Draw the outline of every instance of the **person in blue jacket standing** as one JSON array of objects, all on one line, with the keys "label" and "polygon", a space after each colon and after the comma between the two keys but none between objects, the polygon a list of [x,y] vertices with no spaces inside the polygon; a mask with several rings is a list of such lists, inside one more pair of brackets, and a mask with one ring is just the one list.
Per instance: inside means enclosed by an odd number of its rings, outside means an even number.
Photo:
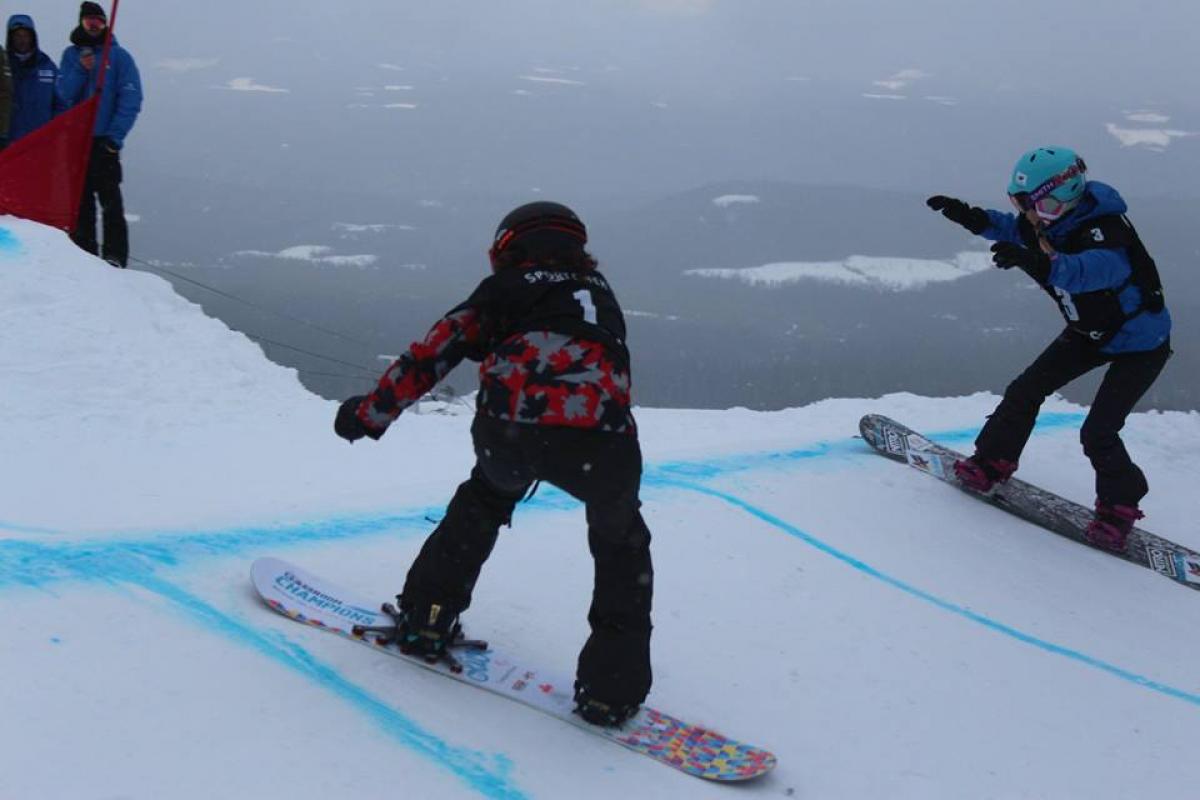
[{"label": "person in blue jacket standing", "polygon": [[[71,237],[79,247],[103,258],[114,266],[124,268],[127,264],[129,250],[128,233],[121,190],[122,172],[120,157],[125,141],[141,110],[143,97],[140,75],[133,57],[119,44],[113,36],[108,71],[97,114],[90,162],[77,225]],[[83,2],[80,11],[80,23],[70,36],[71,46],[67,47],[60,60],[58,94],[67,108],[73,107],[89,99],[95,92],[107,31],[107,17],[102,7],[94,2]],[[98,245],[96,227],[96,202],[98,198],[103,220],[103,249]]]},{"label": "person in blue jacket standing", "polygon": [[15,141],[44,125],[64,109],[56,90],[58,69],[53,60],[39,48],[36,29],[31,16],[17,13],[8,19],[6,47],[13,80],[13,105],[9,135],[10,141]]},{"label": "person in blue jacket standing", "polygon": [[1137,505],[1149,490],[1145,475],[1131,459],[1119,435],[1129,413],[1159,375],[1171,354],[1171,324],[1156,266],[1126,215],[1127,204],[1113,187],[1087,178],[1087,167],[1074,151],[1063,147],[1039,147],[1022,155],[1013,171],[1007,192],[1019,215],[973,207],[960,200],[940,195],[929,198],[927,205],[974,233],[997,242],[991,248],[995,265],[1003,269],[1020,267],[1050,295],[1066,320],[1066,330],[1006,389],[1003,399],[976,438],[974,455],[955,464],[956,475],[964,486],[984,494],[1013,475],[1044,399],[1067,383],[1102,365],[1108,368],[1080,433],[1081,443],[1096,472],[1096,513],[1086,532],[1089,543],[1120,553],[1135,522],[1144,516]]}]

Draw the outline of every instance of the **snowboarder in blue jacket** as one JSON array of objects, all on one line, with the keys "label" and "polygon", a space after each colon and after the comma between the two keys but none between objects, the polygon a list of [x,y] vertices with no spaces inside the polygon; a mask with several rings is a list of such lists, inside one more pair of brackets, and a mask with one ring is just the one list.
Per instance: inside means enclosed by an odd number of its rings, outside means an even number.
[{"label": "snowboarder in blue jacket", "polygon": [[[100,256],[114,266],[125,268],[128,258],[128,231],[121,190],[122,172],[120,157],[125,141],[141,110],[143,97],[139,71],[132,57],[113,36],[108,71],[97,114],[86,185],[81,201],[79,219],[71,238],[83,249]],[[60,60],[58,92],[63,103],[69,108],[84,102],[95,93],[105,39],[108,35],[106,13],[96,2],[82,2],[80,13],[80,24],[71,34],[71,46],[67,47]],[[103,217],[104,243],[101,251],[96,234],[96,201],[98,197]]]},{"label": "snowboarder in blue jacket", "polygon": [[53,60],[39,48],[37,33],[32,17],[24,14],[15,14],[8,19],[6,49],[12,74],[14,94],[9,136],[10,141],[15,141],[44,125],[64,109],[56,90],[58,69]]},{"label": "snowboarder in blue jacket", "polygon": [[1085,534],[1094,546],[1121,553],[1135,522],[1144,516],[1137,505],[1148,491],[1147,479],[1128,454],[1119,434],[1130,412],[1159,375],[1170,355],[1171,321],[1155,264],[1126,215],[1127,205],[1113,187],[1087,178],[1087,167],[1074,151],[1063,147],[1040,147],[1023,154],[1013,170],[1007,193],[1018,214],[982,209],[947,196],[932,196],[926,204],[972,232],[997,242],[991,248],[995,265],[1005,270],[1016,266],[1029,275],[1057,303],[1067,327],[1029,367],[1007,387],[1004,397],[976,439],[974,455],[955,464],[956,477],[968,488],[985,493],[1013,475],[1044,399],[1067,383],[1102,365],[1108,368],[1080,433],[1081,443],[1096,472],[1096,513]]}]

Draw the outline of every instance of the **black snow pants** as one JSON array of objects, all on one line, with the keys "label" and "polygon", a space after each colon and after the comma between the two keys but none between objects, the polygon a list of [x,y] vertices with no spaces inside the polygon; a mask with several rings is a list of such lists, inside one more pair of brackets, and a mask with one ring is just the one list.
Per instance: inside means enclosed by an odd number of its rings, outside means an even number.
[{"label": "black snow pants", "polygon": [[982,457],[1017,462],[1032,432],[1039,409],[1047,397],[1071,381],[1104,364],[1109,365],[1080,432],[1081,443],[1096,472],[1096,498],[1103,504],[1135,506],[1148,491],[1148,484],[1142,471],[1131,459],[1119,435],[1130,412],[1157,378],[1171,354],[1169,341],[1151,351],[1111,355],[1103,353],[1087,338],[1068,329],[1050,344],[1034,362],[1007,387],[1002,401],[987,421],[975,442],[977,454]]},{"label": "black snow pants", "polygon": [[[119,153],[109,150],[105,138],[94,139],[76,227],[71,236],[76,245],[88,252],[121,267],[127,267],[129,252],[128,229],[121,188],[122,170]],[[96,203],[99,199],[103,230],[103,247],[97,241]]]},{"label": "black snow pants", "polygon": [[433,601],[461,613],[469,604],[477,578],[497,539],[500,525],[509,523],[515,507],[535,480],[551,483],[585,504],[589,547],[594,560],[594,587],[588,619],[592,631],[579,656],[577,678],[596,699],[613,704],[641,704],[652,685],[649,651],[653,573],[649,548],[651,535],[641,515],[639,495],[642,462],[637,436],[588,430],[507,422],[480,415],[471,427],[477,461],[469,479],[458,487],[440,524],[425,543],[408,573],[401,604],[423,605]]}]

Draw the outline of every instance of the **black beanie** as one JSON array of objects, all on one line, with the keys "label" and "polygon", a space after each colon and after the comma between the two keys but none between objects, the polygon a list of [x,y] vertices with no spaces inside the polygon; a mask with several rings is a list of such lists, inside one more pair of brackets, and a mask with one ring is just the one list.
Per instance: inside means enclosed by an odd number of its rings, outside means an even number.
[{"label": "black beanie", "polygon": [[82,20],[84,17],[95,16],[107,19],[106,14],[102,6],[95,2],[82,2],[80,10],[80,19]]}]

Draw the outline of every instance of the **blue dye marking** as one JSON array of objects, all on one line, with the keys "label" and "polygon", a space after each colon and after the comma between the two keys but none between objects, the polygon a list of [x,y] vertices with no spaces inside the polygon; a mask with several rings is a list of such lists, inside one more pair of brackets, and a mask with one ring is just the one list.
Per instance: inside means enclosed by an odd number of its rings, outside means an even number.
[{"label": "blue dye marking", "polygon": [[[647,468],[645,476],[652,483],[680,478],[709,480],[736,473],[766,469],[788,468],[798,462],[836,457],[855,457],[872,451],[868,445],[856,438],[836,441],[819,442],[805,447],[782,451],[769,451],[720,457],[697,462],[691,461],[666,462]],[[1078,412],[1046,412],[1039,416],[1036,430],[1040,433],[1048,433],[1061,428],[1080,425],[1086,415]],[[951,445],[973,441],[980,430],[976,427],[930,433],[928,438]]]},{"label": "blue dye marking", "polygon": [[43,535],[60,535],[64,532],[51,529],[22,525],[14,523],[10,523],[0,520],[0,529],[16,533]]},{"label": "blue dye marking", "polygon": [[123,580],[153,572],[156,567],[171,567],[202,558],[225,556],[304,544],[350,539],[386,533],[408,536],[428,532],[427,509],[408,513],[366,517],[343,518],[276,527],[248,527],[177,535],[163,534],[147,540],[115,538],[83,542],[33,542],[17,540],[0,540],[0,588],[13,585],[38,587],[50,582],[65,580]]},{"label": "blue dye marking", "polygon": [[49,641],[53,644],[60,644],[62,640],[58,637],[51,637]]},{"label": "blue dye marking", "polygon": [[13,254],[18,253],[22,250],[20,241],[15,237],[9,229],[0,227],[0,253],[7,254]]},{"label": "blue dye marking", "polygon": [[[204,532],[180,533],[164,532],[146,540],[111,532],[98,541],[63,543],[0,540],[0,589],[15,585],[35,587],[62,580],[113,580],[127,574],[149,574],[156,566],[173,567],[199,558],[230,556],[300,545],[389,533],[407,536],[428,533],[430,517],[441,517],[442,506],[383,515],[322,520],[280,527],[245,527]],[[870,450],[857,438],[818,443],[802,448],[730,456],[704,461],[676,461],[649,467],[642,479],[646,487],[666,486],[681,478],[710,480],[747,471],[788,468],[799,462],[832,457],[856,457]],[[549,485],[523,506],[540,511],[565,511],[580,507],[577,500]],[[1040,415],[1038,430],[1043,432],[1081,423],[1083,414],[1058,412]],[[976,429],[961,429],[932,434],[930,438],[943,441],[975,438]],[[34,531],[0,523],[0,527],[16,531]],[[68,535],[43,529],[39,533]]]},{"label": "blue dye marking", "polygon": [[736,496],[701,485],[678,481],[674,485],[679,488],[717,498],[744,511],[860,572],[946,611],[974,622],[994,631],[1039,649],[1102,671],[1128,682],[1173,698],[1200,706],[1200,696],[1154,680],[1073,649],[1039,638],[918,588],[902,580],[885,573]]},{"label": "blue dye marking", "polygon": [[400,744],[446,769],[485,797],[516,800],[527,796],[511,783],[512,762],[502,754],[491,755],[455,747],[422,728],[410,719],[381,700],[343,677],[332,668],[320,662],[303,648],[286,640],[277,641],[239,622],[196,597],[165,581],[143,574],[131,581],[164,598],[199,624],[252,649],[314,681],[361,711]]}]

